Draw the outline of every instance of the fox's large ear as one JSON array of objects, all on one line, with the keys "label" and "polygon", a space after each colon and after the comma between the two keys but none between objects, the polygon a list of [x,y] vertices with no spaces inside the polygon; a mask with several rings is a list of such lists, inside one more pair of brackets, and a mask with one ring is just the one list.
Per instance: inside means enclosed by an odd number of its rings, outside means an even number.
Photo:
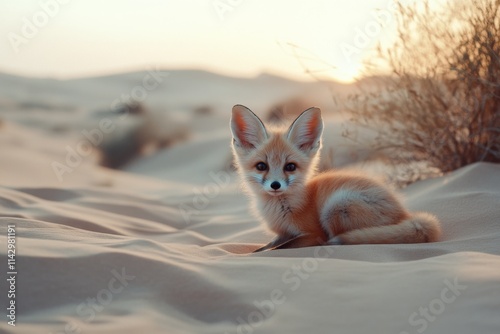
[{"label": "fox's large ear", "polygon": [[244,106],[240,105],[236,105],[232,108],[231,129],[235,145],[247,149],[253,149],[267,139],[267,133],[264,125],[262,122],[251,110]]},{"label": "fox's large ear", "polygon": [[320,108],[313,107],[306,110],[293,122],[288,131],[287,136],[288,140],[301,150],[307,154],[312,154],[317,152],[320,146],[321,137],[323,128],[323,125]]}]

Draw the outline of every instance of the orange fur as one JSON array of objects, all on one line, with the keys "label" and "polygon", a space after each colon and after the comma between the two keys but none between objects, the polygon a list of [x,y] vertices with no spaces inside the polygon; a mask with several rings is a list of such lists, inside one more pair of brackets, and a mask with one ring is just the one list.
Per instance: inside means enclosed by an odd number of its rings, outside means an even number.
[{"label": "orange fur", "polygon": [[[238,105],[233,108],[231,127],[233,135],[233,151],[238,170],[252,197],[253,212],[277,235],[276,239],[259,250],[278,248],[301,247],[324,244],[404,243],[436,242],[440,236],[440,227],[437,218],[427,213],[410,213],[403,207],[397,195],[382,183],[355,173],[342,171],[329,171],[315,176],[321,143],[321,137],[323,125],[319,108],[311,108],[303,112],[288,129],[278,128],[267,129],[258,117],[246,107]],[[294,164],[293,169],[287,169],[289,164]]]}]

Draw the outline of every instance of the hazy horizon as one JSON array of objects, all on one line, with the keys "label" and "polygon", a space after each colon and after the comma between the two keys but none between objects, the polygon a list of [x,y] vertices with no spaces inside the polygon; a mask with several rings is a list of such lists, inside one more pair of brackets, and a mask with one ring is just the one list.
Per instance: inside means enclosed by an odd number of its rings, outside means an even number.
[{"label": "hazy horizon", "polygon": [[361,0],[356,2],[342,1],[331,2],[319,0],[311,2],[291,1],[251,1],[204,0],[167,2],[152,0],[142,2],[110,0],[104,3],[55,0],[27,1],[16,3],[0,0],[5,10],[0,14],[2,22],[0,33],[4,36],[0,44],[5,51],[0,56],[0,71],[16,75],[65,79],[88,77],[143,70],[153,67],[172,69],[200,69],[224,75],[240,77],[253,77],[262,72],[302,81],[311,81],[311,76],[305,73],[305,67],[326,79],[351,83],[360,73],[361,61],[379,41],[389,41],[394,32],[393,0]]}]

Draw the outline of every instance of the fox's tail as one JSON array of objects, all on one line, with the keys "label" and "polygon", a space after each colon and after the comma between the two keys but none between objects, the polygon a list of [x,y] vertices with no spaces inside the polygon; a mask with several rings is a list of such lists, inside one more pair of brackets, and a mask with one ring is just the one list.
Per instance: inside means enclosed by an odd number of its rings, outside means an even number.
[{"label": "fox's tail", "polygon": [[436,217],[428,213],[421,212],[419,213],[413,213],[411,217],[396,224],[372,227],[354,230],[347,232],[330,239],[329,244],[386,244],[409,243],[417,243],[434,242],[438,240],[441,234],[440,223]]}]

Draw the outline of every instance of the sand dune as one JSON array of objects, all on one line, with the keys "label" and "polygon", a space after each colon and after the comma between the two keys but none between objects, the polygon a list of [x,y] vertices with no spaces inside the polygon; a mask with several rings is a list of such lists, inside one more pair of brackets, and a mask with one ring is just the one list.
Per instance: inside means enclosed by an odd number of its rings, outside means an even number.
[{"label": "sand dune", "polygon": [[[427,210],[438,216],[443,224],[443,240],[433,244],[329,246],[251,253],[257,247],[269,241],[271,237],[248,212],[246,198],[239,186],[236,175],[227,165],[229,157],[229,138],[227,113],[191,119],[188,123],[193,134],[186,141],[152,155],[138,158],[120,170],[105,169],[97,164],[97,157],[89,156],[60,182],[51,167],[53,161],[65,161],[65,144],[78,137],[53,135],[14,123],[10,117],[0,129],[0,227],[2,275],[0,292],[4,308],[9,285],[6,279],[8,225],[14,226],[16,237],[16,327],[9,326],[5,315],[0,323],[0,333],[397,333],[499,333],[500,281],[500,165],[482,163],[471,165],[445,176],[415,183],[404,190],[405,201],[411,210]],[[213,128],[203,125],[213,121]],[[336,128],[332,117],[331,130]]]},{"label": "sand dune", "polygon": [[[424,327],[423,315],[414,316],[413,322],[407,319],[422,306],[434,310],[433,321],[428,321],[428,333],[494,333],[499,324],[495,314],[499,301],[500,260],[498,217],[500,167],[487,164],[477,164],[458,171],[446,177],[417,184],[405,190],[409,208],[430,210],[441,218],[444,232],[443,241],[435,244],[394,245],[332,246],[248,254],[270,238],[247,213],[246,201],[232,181],[202,210],[194,210],[187,222],[180,213],[179,204],[190,206],[193,195],[163,181],[157,181],[157,189],[137,191],[125,184],[105,189],[90,186],[65,189],[57,187],[1,187],[0,192],[2,207],[1,229],[4,242],[7,224],[15,225],[18,243],[18,321],[15,329],[1,323],[0,328],[8,333],[62,332],[68,324],[88,333],[136,333],[140,331],[178,333],[303,332],[308,331],[354,333],[368,332],[385,333],[416,332]],[[440,302],[444,289],[451,284],[459,285],[454,302]],[[446,292],[446,300],[454,298],[453,292]],[[1,289],[6,292],[7,285],[2,280]],[[114,278],[118,275],[124,281],[119,284]],[[7,261],[4,249],[1,261]]]}]

